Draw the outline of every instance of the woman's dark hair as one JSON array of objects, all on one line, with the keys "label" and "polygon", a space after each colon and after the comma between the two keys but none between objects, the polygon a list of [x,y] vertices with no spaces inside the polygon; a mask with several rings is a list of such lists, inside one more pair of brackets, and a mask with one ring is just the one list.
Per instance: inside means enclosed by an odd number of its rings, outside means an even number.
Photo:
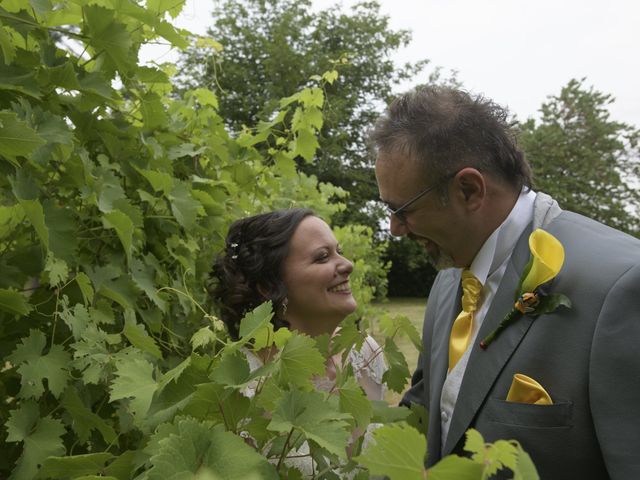
[{"label": "woman's dark hair", "polygon": [[282,280],[282,265],[288,253],[291,237],[303,219],[314,214],[310,209],[295,208],[274,211],[237,220],[230,227],[226,240],[225,250],[218,255],[211,272],[212,282],[210,290],[211,296],[220,309],[220,317],[226,325],[230,335],[234,340],[238,340],[240,321],[246,313],[269,299],[273,302],[275,313],[272,321],[276,329],[285,326],[289,326],[282,316],[282,304],[287,294],[286,288]]}]

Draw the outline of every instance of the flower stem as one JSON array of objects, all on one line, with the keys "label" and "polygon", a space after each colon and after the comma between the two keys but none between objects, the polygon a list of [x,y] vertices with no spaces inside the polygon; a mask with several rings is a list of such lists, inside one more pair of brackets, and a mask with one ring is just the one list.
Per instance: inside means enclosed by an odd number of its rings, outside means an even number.
[{"label": "flower stem", "polygon": [[522,312],[514,307],[509,313],[499,324],[496,329],[487,335],[479,344],[482,349],[486,349],[502,332],[502,331],[514,321],[522,316]]}]

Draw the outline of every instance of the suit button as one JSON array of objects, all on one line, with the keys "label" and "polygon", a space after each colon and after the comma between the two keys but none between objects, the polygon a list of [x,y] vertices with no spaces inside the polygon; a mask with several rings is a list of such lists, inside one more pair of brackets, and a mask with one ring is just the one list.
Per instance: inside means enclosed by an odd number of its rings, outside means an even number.
[{"label": "suit button", "polygon": [[443,422],[447,422],[447,421],[449,417],[446,411],[442,410],[441,413],[441,418]]}]

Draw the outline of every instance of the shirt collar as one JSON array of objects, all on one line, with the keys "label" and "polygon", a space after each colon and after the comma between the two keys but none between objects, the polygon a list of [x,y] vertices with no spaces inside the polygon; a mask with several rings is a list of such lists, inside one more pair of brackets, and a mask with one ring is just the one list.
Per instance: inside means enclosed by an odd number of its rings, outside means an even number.
[{"label": "shirt collar", "polygon": [[523,189],[510,213],[500,226],[490,235],[481,248],[474,259],[470,267],[471,271],[478,280],[484,285],[487,279],[508,257],[513,250],[521,234],[533,218],[533,206],[536,195],[531,189],[527,190]]}]

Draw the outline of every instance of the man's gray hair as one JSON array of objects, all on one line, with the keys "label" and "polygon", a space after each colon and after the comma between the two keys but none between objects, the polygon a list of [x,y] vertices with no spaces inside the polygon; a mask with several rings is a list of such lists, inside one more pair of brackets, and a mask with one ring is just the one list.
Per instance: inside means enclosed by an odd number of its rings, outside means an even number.
[{"label": "man's gray hair", "polygon": [[464,91],[449,87],[419,87],[396,98],[376,123],[370,135],[370,140],[378,153],[401,153],[419,162],[423,166],[431,181],[436,182],[464,167],[473,167],[507,183],[519,191],[523,186],[531,187],[532,176],[530,167],[517,143],[515,135],[509,122],[507,110],[481,96],[473,96]]}]

